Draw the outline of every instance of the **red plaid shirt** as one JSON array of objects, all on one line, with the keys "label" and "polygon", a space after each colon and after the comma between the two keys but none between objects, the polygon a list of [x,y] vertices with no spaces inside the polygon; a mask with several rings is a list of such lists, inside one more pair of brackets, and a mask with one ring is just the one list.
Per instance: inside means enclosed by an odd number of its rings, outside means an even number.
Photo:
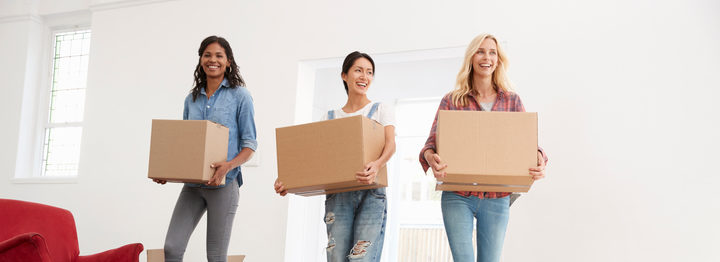
[{"label": "red plaid shirt", "polygon": [[[491,111],[525,112],[524,107],[518,95],[512,92],[507,92],[499,91]],[[463,107],[458,107],[453,104],[451,93],[448,93],[441,101],[438,110],[453,110],[476,111],[482,111],[481,107],[478,103],[473,94],[468,94],[468,104]],[[426,173],[430,166],[424,157],[424,152],[428,149],[432,149],[436,151],[436,135],[438,114],[437,112],[428,138],[425,145],[420,152],[419,161]],[[484,192],[462,191],[456,191],[457,194],[464,196],[476,196],[479,198],[500,198],[505,197],[511,194],[510,192]],[[547,157],[542,149],[538,147],[539,152],[541,153],[546,162],[548,161]]]}]

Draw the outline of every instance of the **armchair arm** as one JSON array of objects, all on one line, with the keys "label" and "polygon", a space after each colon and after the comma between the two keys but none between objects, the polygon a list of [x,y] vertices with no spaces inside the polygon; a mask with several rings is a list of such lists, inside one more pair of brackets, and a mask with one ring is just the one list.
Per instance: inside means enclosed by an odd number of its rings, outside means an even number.
[{"label": "armchair arm", "polygon": [[51,261],[45,240],[40,234],[32,232],[28,232],[0,242],[0,261],[7,262],[49,262]]},{"label": "armchair arm", "polygon": [[96,254],[83,256],[79,256],[77,262],[109,262],[113,261],[122,262],[139,262],[139,255],[144,249],[143,245],[139,243],[132,244],[128,244],[118,248],[109,250]]}]

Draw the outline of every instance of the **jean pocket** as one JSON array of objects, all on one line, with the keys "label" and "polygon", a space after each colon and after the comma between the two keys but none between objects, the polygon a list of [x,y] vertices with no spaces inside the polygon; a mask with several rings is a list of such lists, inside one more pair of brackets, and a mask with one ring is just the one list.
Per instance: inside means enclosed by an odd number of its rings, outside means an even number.
[{"label": "jean pocket", "polygon": [[386,198],[386,188],[384,187],[381,188],[371,189],[369,191],[371,195],[377,198],[384,199]]}]

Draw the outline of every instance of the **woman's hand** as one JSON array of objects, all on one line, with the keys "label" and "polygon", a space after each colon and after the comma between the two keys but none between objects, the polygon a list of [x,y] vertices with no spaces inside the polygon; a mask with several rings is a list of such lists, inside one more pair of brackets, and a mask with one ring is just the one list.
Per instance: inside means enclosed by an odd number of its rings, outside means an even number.
[{"label": "woman's hand", "polygon": [[537,180],[541,179],[545,177],[545,160],[542,154],[538,150],[537,155],[537,167],[529,169],[529,173],[532,177],[533,180]]},{"label": "woman's hand", "polygon": [[220,161],[222,162],[216,162],[212,164],[211,163],[211,168],[214,168],[215,170],[214,174],[211,178],[206,184],[206,185],[211,186],[219,186],[225,179],[226,174],[232,169],[232,166],[230,162],[224,161]]},{"label": "woman's hand", "polygon": [[152,179],[153,181],[159,184],[163,184],[163,185],[167,183],[167,182],[166,180],[156,179]]},{"label": "woman's hand", "polygon": [[366,163],[364,170],[359,172],[356,172],[356,177],[357,181],[363,184],[367,184],[369,185],[375,182],[375,179],[377,175],[377,171],[380,169],[379,165],[377,161],[373,161],[367,164]]},{"label": "woman's hand", "polygon": [[431,168],[435,177],[438,178],[443,178],[446,176],[446,172],[442,170],[446,169],[447,168],[447,164],[440,158],[440,156],[431,149],[429,149],[425,151],[424,156],[426,160]]},{"label": "woman's hand", "polygon": [[274,187],[276,193],[282,196],[285,196],[288,192],[283,185],[281,181],[280,182],[278,177],[275,182]]}]

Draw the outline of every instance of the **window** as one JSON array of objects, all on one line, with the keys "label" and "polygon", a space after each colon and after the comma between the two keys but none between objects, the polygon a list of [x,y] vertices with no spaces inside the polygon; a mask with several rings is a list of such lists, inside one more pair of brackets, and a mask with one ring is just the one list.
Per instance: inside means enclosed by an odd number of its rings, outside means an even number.
[{"label": "window", "polygon": [[406,99],[399,99],[396,104],[396,117],[397,121],[396,132],[397,151],[394,157],[394,175],[398,177],[399,183],[394,184],[399,190],[399,198],[392,213],[397,216],[398,230],[397,234],[398,238],[397,249],[395,253],[398,261],[448,261],[452,260],[443,224],[440,206],[441,191],[435,191],[436,181],[430,170],[426,175],[418,163],[419,153],[425,143],[440,100],[439,96],[434,98]]},{"label": "window", "polygon": [[53,34],[52,71],[50,82],[49,99],[49,104],[47,112],[47,120],[44,125],[44,132],[41,171],[42,176],[52,177],[77,176],[81,140],[89,55],[90,41],[90,30],[75,30],[69,31],[57,32]]}]

